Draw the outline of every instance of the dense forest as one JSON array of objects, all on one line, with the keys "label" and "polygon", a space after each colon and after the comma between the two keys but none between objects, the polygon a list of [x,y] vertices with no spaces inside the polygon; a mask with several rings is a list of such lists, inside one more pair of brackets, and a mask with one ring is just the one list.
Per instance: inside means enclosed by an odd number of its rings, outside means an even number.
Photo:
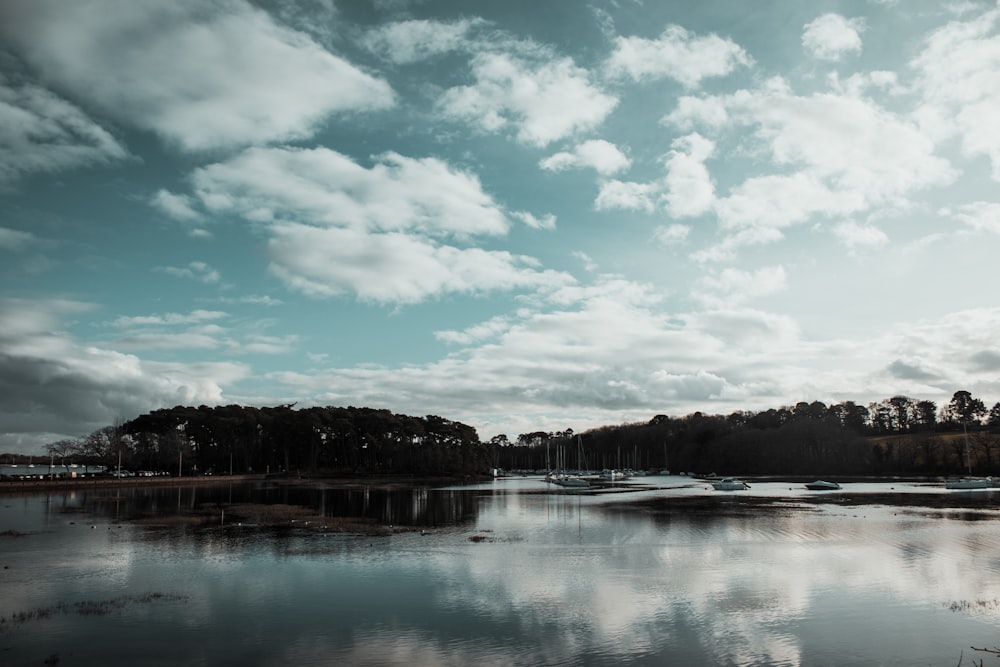
[{"label": "dense forest", "polygon": [[1000,473],[1000,402],[987,411],[984,402],[961,390],[939,411],[935,403],[898,396],[865,406],[847,402],[828,406],[818,401],[759,412],[736,412],[725,416],[696,413],[678,419],[659,414],[647,422],[605,427],[580,434],[537,432],[518,436],[512,467],[544,468],[546,450],[551,461],[556,450],[575,467],[579,451],[586,468],[610,467],[744,475],[943,475],[967,473],[970,466],[979,475]]},{"label": "dense forest", "polygon": [[258,408],[234,405],[165,408],[101,429],[82,439],[57,441],[47,447],[54,458],[146,470],[168,470],[175,473],[314,472],[338,474],[487,475],[491,469],[542,470],[559,466],[581,469],[628,468],[749,475],[758,474],[790,475],[953,474],[966,472],[969,466],[978,474],[1000,473],[1000,402],[990,408],[966,391],[958,391],[940,411],[935,403],[898,396],[864,406],[849,401],[829,406],[819,401],[757,412],[738,411],[728,415],[693,414],[674,418],[660,414],[645,422],[602,427],[577,434],[571,431],[523,433],[512,439],[504,433],[482,442],[474,427],[437,416],[412,417],[381,409],[349,407],[315,407],[296,409],[294,405]]}]

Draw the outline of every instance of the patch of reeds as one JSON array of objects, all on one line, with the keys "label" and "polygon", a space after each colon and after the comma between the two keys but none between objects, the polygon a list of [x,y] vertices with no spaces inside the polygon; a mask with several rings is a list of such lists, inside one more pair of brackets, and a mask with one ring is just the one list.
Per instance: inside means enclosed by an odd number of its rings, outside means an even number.
[{"label": "patch of reeds", "polygon": [[474,543],[491,542],[491,543],[496,541],[495,537],[479,534],[469,536],[468,540]]},{"label": "patch of reeds", "polygon": [[333,532],[352,533],[373,536],[384,536],[416,529],[382,524],[378,519],[362,517],[323,516],[313,508],[297,505],[278,503],[247,503],[219,504],[214,503],[202,505],[192,510],[174,514],[162,514],[131,517],[128,522],[149,527],[160,526],[173,526],[210,527],[215,526],[289,529],[322,532]]},{"label": "patch of reeds", "polygon": [[0,537],[7,537],[16,538],[23,537],[32,534],[10,529],[0,532]]},{"label": "patch of reeds", "polygon": [[968,601],[970,600],[954,601],[947,606],[953,612],[981,612],[992,611],[1000,609],[1000,600],[995,599],[989,600],[978,600]]},{"label": "patch of reeds", "polygon": [[252,522],[257,524],[276,525],[302,523],[317,521],[322,521],[323,517],[318,515],[314,509],[296,505],[277,503],[272,504],[260,503],[237,503],[224,507],[228,522],[239,521]]},{"label": "patch of reeds", "polygon": [[[363,517],[337,517],[320,515],[312,508],[289,504],[237,503],[224,507],[226,525],[237,523],[249,523],[259,526],[289,528],[322,532],[326,531],[355,533],[367,535],[388,535],[399,531],[393,527],[381,524],[375,519]],[[215,510],[217,517],[219,510]]]},{"label": "patch of reeds", "polygon": [[137,595],[129,595],[103,600],[93,600],[70,603],[65,602],[50,606],[21,612],[15,612],[8,617],[0,616],[0,630],[11,630],[27,622],[47,619],[57,615],[76,614],[87,616],[100,616],[107,615],[135,604],[146,604],[162,601],[186,601],[187,596],[169,593],[151,592]]},{"label": "patch of reeds", "polygon": [[132,522],[139,525],[158,526],[195,526],[218,522],[217,518],[205,515],[177,514],[172,515],[148,516],[133,519]]},{"label": "patch of reeds", "polygon": [[[491,535],[483,534],[482,533],[471,535],[468,539],[469,541],[475,543],[496,543],[500,542],[507,543],[524,541],[522,537],[498,537]],[[492,533],[492,530],[485,530],[484,533]]]}]

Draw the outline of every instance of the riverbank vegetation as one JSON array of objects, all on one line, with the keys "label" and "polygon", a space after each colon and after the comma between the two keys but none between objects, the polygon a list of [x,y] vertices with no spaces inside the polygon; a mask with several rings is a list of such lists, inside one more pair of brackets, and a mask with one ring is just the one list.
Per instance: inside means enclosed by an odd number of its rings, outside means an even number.
[{"label": "riverbank vegetation", "polygon": [[[434,415],[415,417],[372,408],[207,406],[162,409],[107,427],[78,440],[64,440],[48,445],[50,459],[61,465],[70,460],[133,470],[171,471],[175,474],[240,474],[359,476],[392,475],[461,477],[488,474],[491,469],[542,470],[558,466],[585,469],[623,468],[763,475],[935,475],[1000,473],[1000,402],[990,408],[966,391],[957,391],[950,402],[939,409],[935,402],[898,396],[864,406],[849,401],[831,405],[813,401],[757,412],[739,411],[726,415],[691,414],[680,418],[659,414],[644,422],[607,426],[576,434],[572,430],[524,433],[511,437],[503,433],[483,442],[474,427]],[[12,455],[4,454],[3,462],[14,462]]]},{"label": "riverbank vegetation", "polygon": [[188,596],[169,593],[154,592],[140,594],[119,596],[114,598],[97,600],[88,600],[70,603],[65,602],[54,605],[13,613],[9,616],[0,616],[0,630],[14,631],[21,625],[27,622],[46,619],[57,615],[76,614],[86,616],[104,616],[124,609],[132,605],[160,602],[169,602],[186,601]]}]

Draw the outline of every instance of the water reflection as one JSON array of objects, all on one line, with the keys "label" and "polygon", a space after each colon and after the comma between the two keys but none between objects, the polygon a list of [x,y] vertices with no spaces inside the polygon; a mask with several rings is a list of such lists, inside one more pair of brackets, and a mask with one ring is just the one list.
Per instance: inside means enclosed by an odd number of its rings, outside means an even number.
[{"label": "water reflection", "polygon": [[[65,512],[71,506],[113,521],[162,518],[188,514],[203,516],[214,513],[220,524],[225,522],[224,511],[226,507],[239,504],[284,505],[312,508],[319,516],[372,519],[380,524],[413,527],[430,527],[462,525],[474,522],[477,513],[479,492],[454,490],[357,488],[343,489],[258,483],[208,486],[95,489],[45,495],[46,502],[62,505]],[[434,495],[434,502],[429,502],[429,494]]]},{"label": "water reflection", "polygon": [[[528,484],[467,489],[355,490],[260,485],[142,489],[1,499],[0,528],[29,534],[1,539],[0,616],[74,600],[105,599],[154,591],[184,595],[183,599],[134,606],[103,617],[60,616],[26,623],[14,633],[0,629],[5,664],[36,664],[53,652],[73,653],[73,665],[103,665],[137,659],[153,664],[331,665],[336,664],[703,664],[734,665],[955,664],[963,647],[995,644],[1000,588],[1000,543],[996,510],[985,505],[964,521],[966,511],[905,505],[785,502],[774,504],[735,499],[678,502],[693,490],[657,490],[650,503],[625,495],[613,498],[549,493]],[[376,536],[303,530],[280,531],[220,522],[192,524],[134,521],[240,503],[299,504],[326,516],[357,516],[421,529]]]}]

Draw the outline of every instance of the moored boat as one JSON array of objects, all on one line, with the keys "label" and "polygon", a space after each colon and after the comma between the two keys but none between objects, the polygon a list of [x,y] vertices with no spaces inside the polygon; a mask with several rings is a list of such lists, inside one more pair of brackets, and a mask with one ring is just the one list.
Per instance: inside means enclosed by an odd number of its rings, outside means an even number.
[{"label": "moored boat", "polygon": [[993,484],[992,478],[988,477],[984,478],[976,478],[971,476],[972,472],[972,465],[969,447],[967,428],[965,421],[963,421],[963,430],[965,449],[965,457],[968,470],[970,476],[957,479],[945,481],[945,488],[951,490],[968,490],[992,488]]},{"label": "moored boat", "polygon": [[590,484],[586,479],[579,477],[570,477],[568,476],[554,481],[554,483],[560,486],[572,488],[589,488]]},{"label": "moored boat", "polygon": [[716,481],[711,482],[712,486],[717,490],[729,491],[734,490],[742,490],[750,488],[744,481],[729,477],[727,477]]},{"label": "moored boat", "polygon": [[967,490],[993,488],[993,480],[990,478],[962,478],[960,479],[945,481],[945,488],[952,490]]},{"label": "moored boat", "polygon": [[588,480],[580,476],[561,473],[551,473],[546,476],[545,481],[562,487],[581,488],[589,488],[590,484]]},{"label": "moored boat", "polygon": [[817,480],[810,483],[806,483],[805,487],[810,490],[840,490],[841,488],[839,483],[821,480]]}]

